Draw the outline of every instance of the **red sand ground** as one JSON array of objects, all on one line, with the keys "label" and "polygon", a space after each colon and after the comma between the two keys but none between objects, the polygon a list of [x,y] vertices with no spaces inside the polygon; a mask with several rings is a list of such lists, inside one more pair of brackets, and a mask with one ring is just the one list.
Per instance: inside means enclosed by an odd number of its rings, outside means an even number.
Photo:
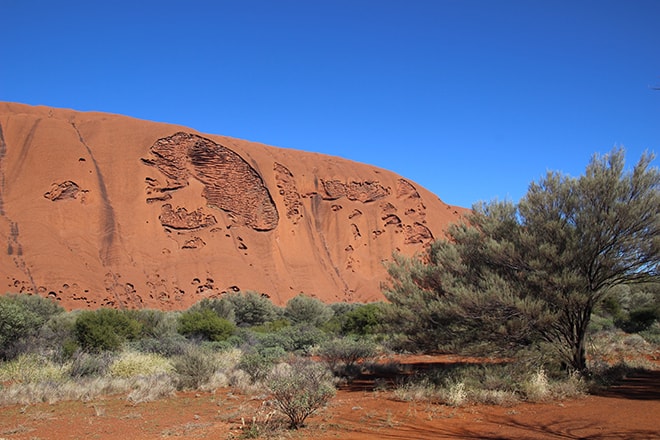
[{"label": "red sand ground", "polygon": [[[506,407],[478,405],[455,408],[442,405],[397,401],[391,391],[362,391],[340,390],[325,409],[308,419],[307,426],[299,431],[279,431],[274,438],[313,439],[317,440],[346,439],[606,439],[636,440],[660,438],[660,370],[642,376],[632,377],[601,395],[537,404],[524,403]],[[210,438],[223,439],[240,438],[255,416],[261,422],[273,408],[263,405],[269,396],[248,397],[234,394],[230,389],[219,389],[214,393],[179,393],[175,397],[133,405],[120,395],[91,402],[69,402],[0,408],[0,439],[143,439],[166,438],[191,439]]]}]

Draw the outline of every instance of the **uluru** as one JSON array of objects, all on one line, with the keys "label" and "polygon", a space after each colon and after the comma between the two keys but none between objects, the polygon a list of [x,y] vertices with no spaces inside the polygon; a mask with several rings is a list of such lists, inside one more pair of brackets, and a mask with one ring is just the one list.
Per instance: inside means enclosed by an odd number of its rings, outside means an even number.
[{"label": "uluru", "polygon": [[78,111],[0,102],[0,241],[0,292],[27,293],[53,298],[69,309],[101,307],[183,309],[206,297],[218,297],[236,291],[256,291],[281,304],[301,293],[329,302],[365,302],[383,300],[380,284],[388,279],[385,264],[395,252],[412,256],[440,236],[449,224],[458,221],[465,209],[449,205],[414,182],[392,172],[341,158],[270,146],[223,136],[201,133],[189,128],[103,113]]}]

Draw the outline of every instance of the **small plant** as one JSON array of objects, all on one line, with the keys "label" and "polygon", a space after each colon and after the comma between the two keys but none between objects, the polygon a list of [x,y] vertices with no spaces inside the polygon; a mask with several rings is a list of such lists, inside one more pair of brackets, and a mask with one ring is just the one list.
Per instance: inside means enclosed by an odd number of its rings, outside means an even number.
[{"label": "small plant", "polygon": [[106,373],[114,359],[114,355],[108,352],[102,353],[89,353],[81,351],[77,351],[72,356],[71,364],[69,373],[72,378],[77,379],[87,377],[97,377],[102,376]]},{"label": "small plant", "polygon": [[253,382],[263,380],[268,374],[277,360],[281,358],[286,354],[284,350],[278,347],[274,348],[264,348],[258,351],[244,353],[238,365],[239,368],[249,374]]},{"label": "small plant", "polygon": [[467,393],[465,389],[465,384],[462,382],[458,382],[450,385],[446,393],[445,398],[447,405],[456,407],[461,406],[466,402],[468,397]]},{"label": "small plant", "polygon": [[364,361],[376,355],[376,348],[374,344],[368,341],[360,341],[349,338],[343,338],[341,339],[335,339],[327,342],[322,345],[319,350],[319,354],[326,362],[332,371],[339,376],[349,376],[355,374],[355,366],[360,361]]},{"label": "small plant", "polygon": [[305,420],[326,404],[335,394],[335,388],[332,381],[332,374],[324,365],[305,359],[296,359],[289,363],[283,363],[276,366],[267,377],[266,382],[273,396],[277,408],[289,418],[291,429],[297,429],[304,426]]},{"label": "small plant", "polygon": [[197,389],[211,379],[216,370],[213,357],[199,349],[190,349],[186,354],[178,357],[173,362],[174,370],[178,377],[177,386],[178,390],[187,389]]},{"label": "small plant", "polygon": [[542,401],[550,395],[550,385],[546,374],[543,368],[534,373],[530,379],[523,383],[523,392],[527,400],[534,402]]}]

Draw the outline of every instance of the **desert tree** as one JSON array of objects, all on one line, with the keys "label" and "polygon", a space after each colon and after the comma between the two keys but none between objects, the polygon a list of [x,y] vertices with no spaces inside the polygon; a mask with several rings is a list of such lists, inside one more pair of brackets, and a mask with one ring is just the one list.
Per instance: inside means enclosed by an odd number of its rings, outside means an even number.
[{"label": "desert tree", "polygon": [[336,391],[333,383],[332,374],[325,365],[301,358],[296,358],[289,362],[276,365],[266,379],[266,383],[272,395],[276,408],[289,418],[291,428],[296,429],[303,427],[306,419],[324,406],[334,396]]},{"label": "desert tree", "polygon": [[452,343],[468,345],[482,343],[505,350],[514,350],[539,340],[550,342],[565,364],[578,371],[586,371],[586,334],[594,307],[606,297],[616,291],[615,286],[657,280],[660,257],[660,171],[651,165],[654,156],[645,153],[631,171],[625,169],[625,155],[623,149],[616,149],[606,155],[593,157],[582,176],[575,178],[551,171],[541,181],[530,184],[528,191],[518,204],[495,201],[475,205],[463,223],[449,228],[447,239],[436,241],[420,256],[413,258],[397,256],[389,268],[391,282],[385,293],[394,306],[395,316],[403,331],[418,348],[433,349]]}]

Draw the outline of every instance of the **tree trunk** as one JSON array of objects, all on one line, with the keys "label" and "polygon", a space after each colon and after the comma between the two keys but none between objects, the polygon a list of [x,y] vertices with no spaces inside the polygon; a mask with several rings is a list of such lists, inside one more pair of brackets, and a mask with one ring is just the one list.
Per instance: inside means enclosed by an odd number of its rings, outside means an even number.
[{"label": "tree trunk", "polygon": [[586,350],[586,336],[587,330],[590,320],[593,307],[590,300],[582,309],[575,325],[573,337],[572,358],[572,368],[576,371],[583,375],[587,373]]},{"label": "tree trunk", "polygon": [[586,361],[585,336],[584,333],[580,338],[578,335],[578,340],[576,341],[572,350],[572,363],[571,367],[582,374],[586,373],[587,369]]}]

